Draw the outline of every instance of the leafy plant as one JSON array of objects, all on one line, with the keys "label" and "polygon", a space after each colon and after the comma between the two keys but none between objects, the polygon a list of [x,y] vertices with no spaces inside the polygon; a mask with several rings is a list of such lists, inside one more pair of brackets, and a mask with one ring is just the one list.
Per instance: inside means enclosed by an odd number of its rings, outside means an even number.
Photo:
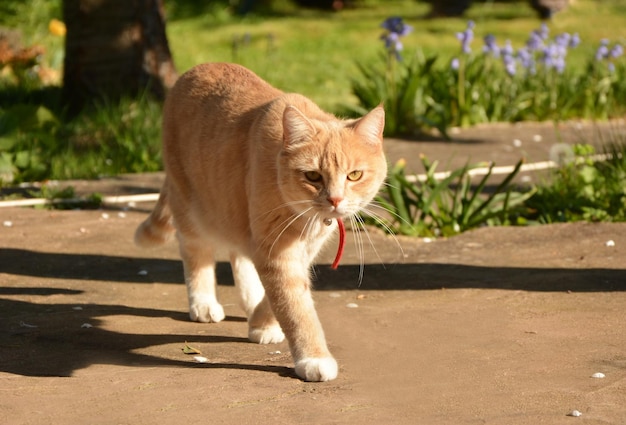
[{"label": "leafy plant", "polygon": [[604,161],[595,161],[590,157],[596,153],[594,146],[586,144],[573,146],[573,160],[565,163],[553,172],[549,180],[537,186],[536,192],[525,204],[527,211],[522,216],[519,222],[535,221],[541,223],[580,221],[626,221],[626,144],[614,143],[604,148]]},{"label": "leafy plant", "polygon": [[509,224],[509,217],[515,209],[531,196],[532,192],[522,193],[513,191],[511,183],[521,168],[522,161],[518,162],[512,171],[491,191],[487,187],[494,165],[490,165],[483,176],[475,185],[472,181],[472,176],[470,171],[485,164],[468,165],[452,171],[444,178],[438,179],[436,175],[437,161],[431,162],[422,155],[421,161],[425,171],[424,178],[412,180],[407,176],[404,161],[399,161],[390,171],[384,193],[377,197],[376,202],[391,213],[390,222],[379,222],[378,225],[395,233],[413,236],[451,236],[484,225],[496,225]]},{"label": "leafy plant", "polygon": [[0,107],[0,184],[17,183],[27,181],[39,181],[49,179],[88,178],[122,173],[156,171],[161,168],[160,135],[161,104],[143,96],[138,100],[126,99],[114,104],[104,101],[92,109],[84,112],[74,120],[66,120],[38,102],[21,103],[5,108]]},{"label": "leafy plant", "polygon": [[561,33],[551,39],[547,24],[532,32],[526,44],[516,50],[508,40],[499,46],[494,35],[486,35],[481,53],[473,53],[471,45],[474,38],[475,23],[469,21],[466,29],[456,35],[461,45],[460,53],[445,67],[435,66],[436,56],[425,58],[419,49],[413,61],[403,62],[397,50],[388,50],[394,44],[386,43],[389,54],[382,56],[383,61],[366,65],[359,64],[360,78],[352,80],[352,90],[362,107],[361,112],[383,101],[387,112],[386,134],[390,135],[407,134],[430,128],[436,128],[445,135],[448,127],[455,126],[467,126],[491,121],[560,120],[575,118],[606,119],[623,114],[626,110],[623,100],[626,96],[626,67],[622,60],[623,46],[603,40],[583,72],[567,66],[568,52],[581,44],[578,34]]},{"label": "leafy plant", "polygon": [[50,166],[48,154],[57,145],[55,136],[59,133],[60,125],[59,121],[51,111],[43,106],[23,104],[18,104],[4,110],[0,109],[0,184],[26,180],[39,180],[45,178],[49,175]]}]

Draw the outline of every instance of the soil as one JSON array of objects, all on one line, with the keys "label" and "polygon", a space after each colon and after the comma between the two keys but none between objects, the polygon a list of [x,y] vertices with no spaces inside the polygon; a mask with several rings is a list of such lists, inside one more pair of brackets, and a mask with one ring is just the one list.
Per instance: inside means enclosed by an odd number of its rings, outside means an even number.
[{"label": "soil", "polygon": [[[602,224],[578,223],[531,227],[482,228],[450,239],[427,240],[389,237],[372,228],[365,239],[363,280],[359,280],[360,258],[351,234],[339,270],[329,269],[337,246],[331,242],[315,268],[315,301],[332,351],[341,366],[338,379],[324,383],[305,383],[295,377],[287,344],[259,345],[247,342],[247,324],[237,302],[225,253],[219,253],[219,295],[228,316],[218,325],[189,322],[181,267],[175,243],[154,251],[143,251],[132,244],[132,234],[151,206],[139,203],[134,208],[73,211],[0,208],[0,416],[2,424],[254,424],[356,424],[626,424],[626,223]],[[596,128],[570,124],[555,132],[551,126],[539,125],[481,127],[456,133],[454,141],[386,141],[390,161],[403,157],[418,171],[419,153],[452,165],[468,161],[496,161],[497,165],[511,165],[524,155],[528,161],[546,161],[552,144],[578,142],[577,135]],[[125,176],[93,182],[71,182],[79,192],[132,193],[157,191],[163,174]],[[186,345],[199,350],[201,354],[184,354]],[[203,364],[194,358],[199,355],[207,359]],[[576,409],[581,417],[567,416]]]}]

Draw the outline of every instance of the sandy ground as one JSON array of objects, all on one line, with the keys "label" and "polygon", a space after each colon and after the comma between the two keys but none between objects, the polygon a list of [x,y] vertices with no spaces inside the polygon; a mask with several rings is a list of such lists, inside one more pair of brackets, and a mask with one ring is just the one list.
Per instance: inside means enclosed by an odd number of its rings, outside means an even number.
[{"label": "sandy ground", "polygon": [[[339,379],[325,383],[304,383],[295,377],[286,344],[263,346],[247,342],[247,324],[237,304],[228,263],[219,263],[220,295],[228,319],[215,325],[189,322],[181,267],[175,243],[154,251],[141,251],[131,243],[135,226],[145,217],[146,211],[56,211],[4,208],[0,210],[0,423],[6,424],[251,424],[261,423],[284,424],[626,424],[626,224],[568,224],[526,228],[485,228],[445,240],[394,239],[371,230],[372,245],[366,243],[364,277],[359,286],[359,259],[352,235],[341,268],[330,270],[336,244],[331,243],[316,267],[316,303],[331,349],[341,365]],[[390,157],[415,157],[418,151],[451,153],[439,143],[398,142],[390,143]],[[159,175],[110,180],[123,192],[151,189],[159,181]],[[509,151],[510,134],[499,144],[483,143],[483,154]],[[208,362],[201,363],[182,351],[186,344],[198,349]],[[579,417],[566,416],[575,409],[583,414]],[[532,141],[545,152],[550,146]],[[601,371],[605,378],[591,377]]]}]

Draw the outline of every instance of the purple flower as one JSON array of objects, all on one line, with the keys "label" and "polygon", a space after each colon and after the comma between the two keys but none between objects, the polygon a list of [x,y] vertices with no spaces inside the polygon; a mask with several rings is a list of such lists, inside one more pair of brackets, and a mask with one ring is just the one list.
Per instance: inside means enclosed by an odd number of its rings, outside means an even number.
[{"label": "purple flower", "polygon": [[555,38],[555,44],[560,48],[567,49],[569,46],[571,39],[571,35],[568,33],[564,33],[557,35]]},{"label": "purple flower", "polygon": [[405,36],[409,34],[413,29],[413,27],[404,23],[402,17],[390,17],[385,20],[380,26],[385,29],[389,33],[393,33],[399,36]]},{"label": "purple flower", "polygon": [[503,56],[503,61],[505,68],[506,72],[511,76],[512,76],[516,75],[517,69],[517,65],[515,59],[512,55],[507,55]]},{"label": "purple flower", "polygon": [[602,39],[598,48],[595,54],[595,60],[600,61],[608,57],[609,53],[609,47],[608,49],[609,40],[607,39]]},{"label": "purple flower", "polygon": [[453,58],[450,63],[450,66],[452,70],[458,70],[460,66],[460,62],[458,58]]},{"label": "purple flower", "polygon": [[491,54],[493,57],[498,58],[500,57],[500,49],[496,42],[496,39],[494,35],[490,34],[484,37],[484,41],[483,52],[486,54]]},{"label": "purple flower", "polygon": [[395,55],[397,60],[402,60],[400,53],[403,49],[403,45],[399,38],[408,34],[413,30],[412,26],[405,24],[401,17],[390,17],[384,21],[380,26],[387,31],[381,35],[380,39],[384,41],[385,47],[389,53]]},{"label": "purple flower", "polygon": [[474,37],[473,29],[475,24],[472,20],[468,21],[466,30],[462,32],[458,32],[456,35],[457,39],[461,42],[461,48],[463,53],[467,54],[471,53],[471,49],[470,45]]},{"label": "purple flower", "polygon": [[518,58],[522,67],[526,69],[533,76],[536,72],[536,66],[535,59],[533,55],[527,47],[523,47],[518,50],[517,55]]},{"label": "purple flower", "polygon": [[578,33],[574,33],[571,37],[569,44],[570,49],[571,48],[575,48],[579,45],[581,41]]},{"label": "purple flower", "polygon": [[526,44],[527,48],[531,51],[535,51],[540,50],[543,46],[543,41],[537,32],[532,32]]},{"label": "purple flower", "polygon": [[381,38],[385,44],[385,48],[390,51],[399,51],[403,50],[403,46],[401,42],[397,33],[392,32],[382,35]]},{"label": "purple flower", "polygon": [[602,39],[599,46],[596,51],[595,56],[596,61],[601,62],[606,60],[608,69],[611,73],[615,71],[615,65],[612,60],[617,58],[623,55],[624,51],[623,46],[618,43],[614,43],[613,47],[609,48],[610,43],[608,39]]},{"label": "purple flower", "polygon": [[514,54],[514,50],[513,48],[510,40],[506,40],[505,45],[502,49],[502,54],[505,56],[511,56]]},{"label": "purple flower", "polygon": [[544,45],[544,41],[547,41],[549,37],[549,29],[547,25],[543,23],[540,28],[540,29],[532,31],[526,45],[530,51],[535,51],[543,49]]},{"label": "purple flower", "polygon": [[554,42],[544,48],[543,52],[542,61],[546,69],[556,69],[559,73],[563,72],[565,65],[565,57],[566,51],[560,45]]},{"label": "purple flower", "polygon": [[612,58],[614,59],[620,57],[623,53],[624,50],[622,46],[621,45],[616,43],[611,50],[610,50],[608,55]]}]

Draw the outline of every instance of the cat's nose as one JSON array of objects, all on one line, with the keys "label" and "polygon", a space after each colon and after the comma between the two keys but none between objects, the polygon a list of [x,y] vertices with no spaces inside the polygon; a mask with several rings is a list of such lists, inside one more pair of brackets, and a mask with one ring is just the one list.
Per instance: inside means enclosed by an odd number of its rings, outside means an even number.
[{"label": "cat's nose", "polygon": [[335,207],[336,209],[343,199],[342,197],[334,197],[328,196],[330,197],[327,197],[328,202],[334,207]]}]

